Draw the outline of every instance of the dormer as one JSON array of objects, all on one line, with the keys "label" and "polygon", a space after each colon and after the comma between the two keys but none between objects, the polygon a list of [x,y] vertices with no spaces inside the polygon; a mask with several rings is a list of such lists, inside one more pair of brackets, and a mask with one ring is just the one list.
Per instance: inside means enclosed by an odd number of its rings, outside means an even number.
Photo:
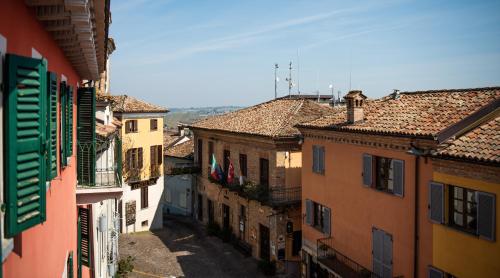
[{"label": "dormer", "polygon": [[347,112],[347,122],[350,123],[354,123],[360,121],[362,121],[364,116],[363,111],[363,107],[365,100],[367,97],[363,95],[361,90],[353,90],[348,93],[344,98],[346,100]]}]

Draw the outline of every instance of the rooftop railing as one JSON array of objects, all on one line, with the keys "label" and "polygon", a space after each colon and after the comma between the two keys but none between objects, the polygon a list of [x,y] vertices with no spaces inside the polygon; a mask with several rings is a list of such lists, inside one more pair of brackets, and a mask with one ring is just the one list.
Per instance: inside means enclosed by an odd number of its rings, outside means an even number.
[{"label": "rooftop railing", "polygon": [[318,259],[321,264],[325,266],[338,275],[345,278],[380,278],[379,276],[367,269],[362,266],[353,260],[339,252],[333,248],[333,238],[317,239],[317,249]]}]

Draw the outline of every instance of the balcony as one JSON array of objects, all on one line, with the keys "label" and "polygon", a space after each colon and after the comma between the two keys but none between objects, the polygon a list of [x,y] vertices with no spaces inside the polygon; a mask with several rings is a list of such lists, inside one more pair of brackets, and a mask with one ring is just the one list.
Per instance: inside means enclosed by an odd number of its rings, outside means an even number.
[{"label": "balcony", "polygon": [[317,239],[317,248],[318,260],[322,265],[326,267],[331,271],[344,278],[380,278],[379,276],[373,273],[369,270],[365,268],[348,257],[339,252],[333,248],[333,238],[325,238],[323,239]]},{"label": "balcony", "polygon": [[121,188],[121,142],[118,136],[110,136],[106,138],[98,138],[93,142],[78,142],[77,147],[77,153],[78,157],[77,162],[77,169],[78,183],[77,188],[82,189],[113,188]]},{"label": "balcony", "polygon": [[255,200],[267,205],[275,207],[299,204],[301,203],[301,186],[287,187],[289,186],[267,186],[257,185],[247,181],[240,185],[239,181],[235,180],[233,183],[221,182],[209,176],[209,180],[213,183],[217,184],[231,191],[236,192],[242,197],[252,200]]},{"label": "balcony", "polygon": [[165,171],[167,175],[177,175],[192,174],[196,174],[200,173],[200,169],[196,164],[192,163],[175,163],[174,165],[170,164],[165,164]]}]

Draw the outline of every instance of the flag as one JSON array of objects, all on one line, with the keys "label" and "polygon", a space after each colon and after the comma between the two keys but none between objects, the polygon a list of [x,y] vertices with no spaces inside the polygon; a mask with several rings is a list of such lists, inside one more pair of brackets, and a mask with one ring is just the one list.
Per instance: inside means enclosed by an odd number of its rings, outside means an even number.
[{"label": "flag", "polygon": [[228,184],[232,184],[234,181],[234,167],[231,161],[229,161],[229,164],[227,176],[227,182]]},{"label": "flag", "polygon": [[216,170],[217,178],[219,182],[224,183],[225,177],[224,173],[220,165],[217,165]]},{"label": "flag", "polygon": [[212,178],[217,179],[215,180],[220,180],[219,177],[218,173],[217,172],[217,168],[218,168],[217,166],[216,159],[214,154],[212,154],[212,158],[211,173]]}]

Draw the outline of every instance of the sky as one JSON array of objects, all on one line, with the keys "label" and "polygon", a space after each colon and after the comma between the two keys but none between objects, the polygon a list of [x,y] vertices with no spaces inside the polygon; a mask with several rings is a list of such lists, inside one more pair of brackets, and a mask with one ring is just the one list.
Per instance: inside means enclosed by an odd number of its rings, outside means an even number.
[{"label": "sky", "polygon": [[278,64],[278,96],[288,95],[289,62],[292,61],[292,92],[331,94],[329,85],[333,84],[333,93],[343,95],[351,89],[359,89],[371,99],[390,94],[395,88],[404,91],[500,86],[500,1],[416,1],[398,0],[362,1],[254,0],[250,1],[198,0],[112,0],[111,4],[112,20],[109,35],[115,39],[117,50],[111,55],[110,86],[111,94],[128,94],[165,107],[198,107],[232,105],[249,106],[274,98],[274,64]]}]

